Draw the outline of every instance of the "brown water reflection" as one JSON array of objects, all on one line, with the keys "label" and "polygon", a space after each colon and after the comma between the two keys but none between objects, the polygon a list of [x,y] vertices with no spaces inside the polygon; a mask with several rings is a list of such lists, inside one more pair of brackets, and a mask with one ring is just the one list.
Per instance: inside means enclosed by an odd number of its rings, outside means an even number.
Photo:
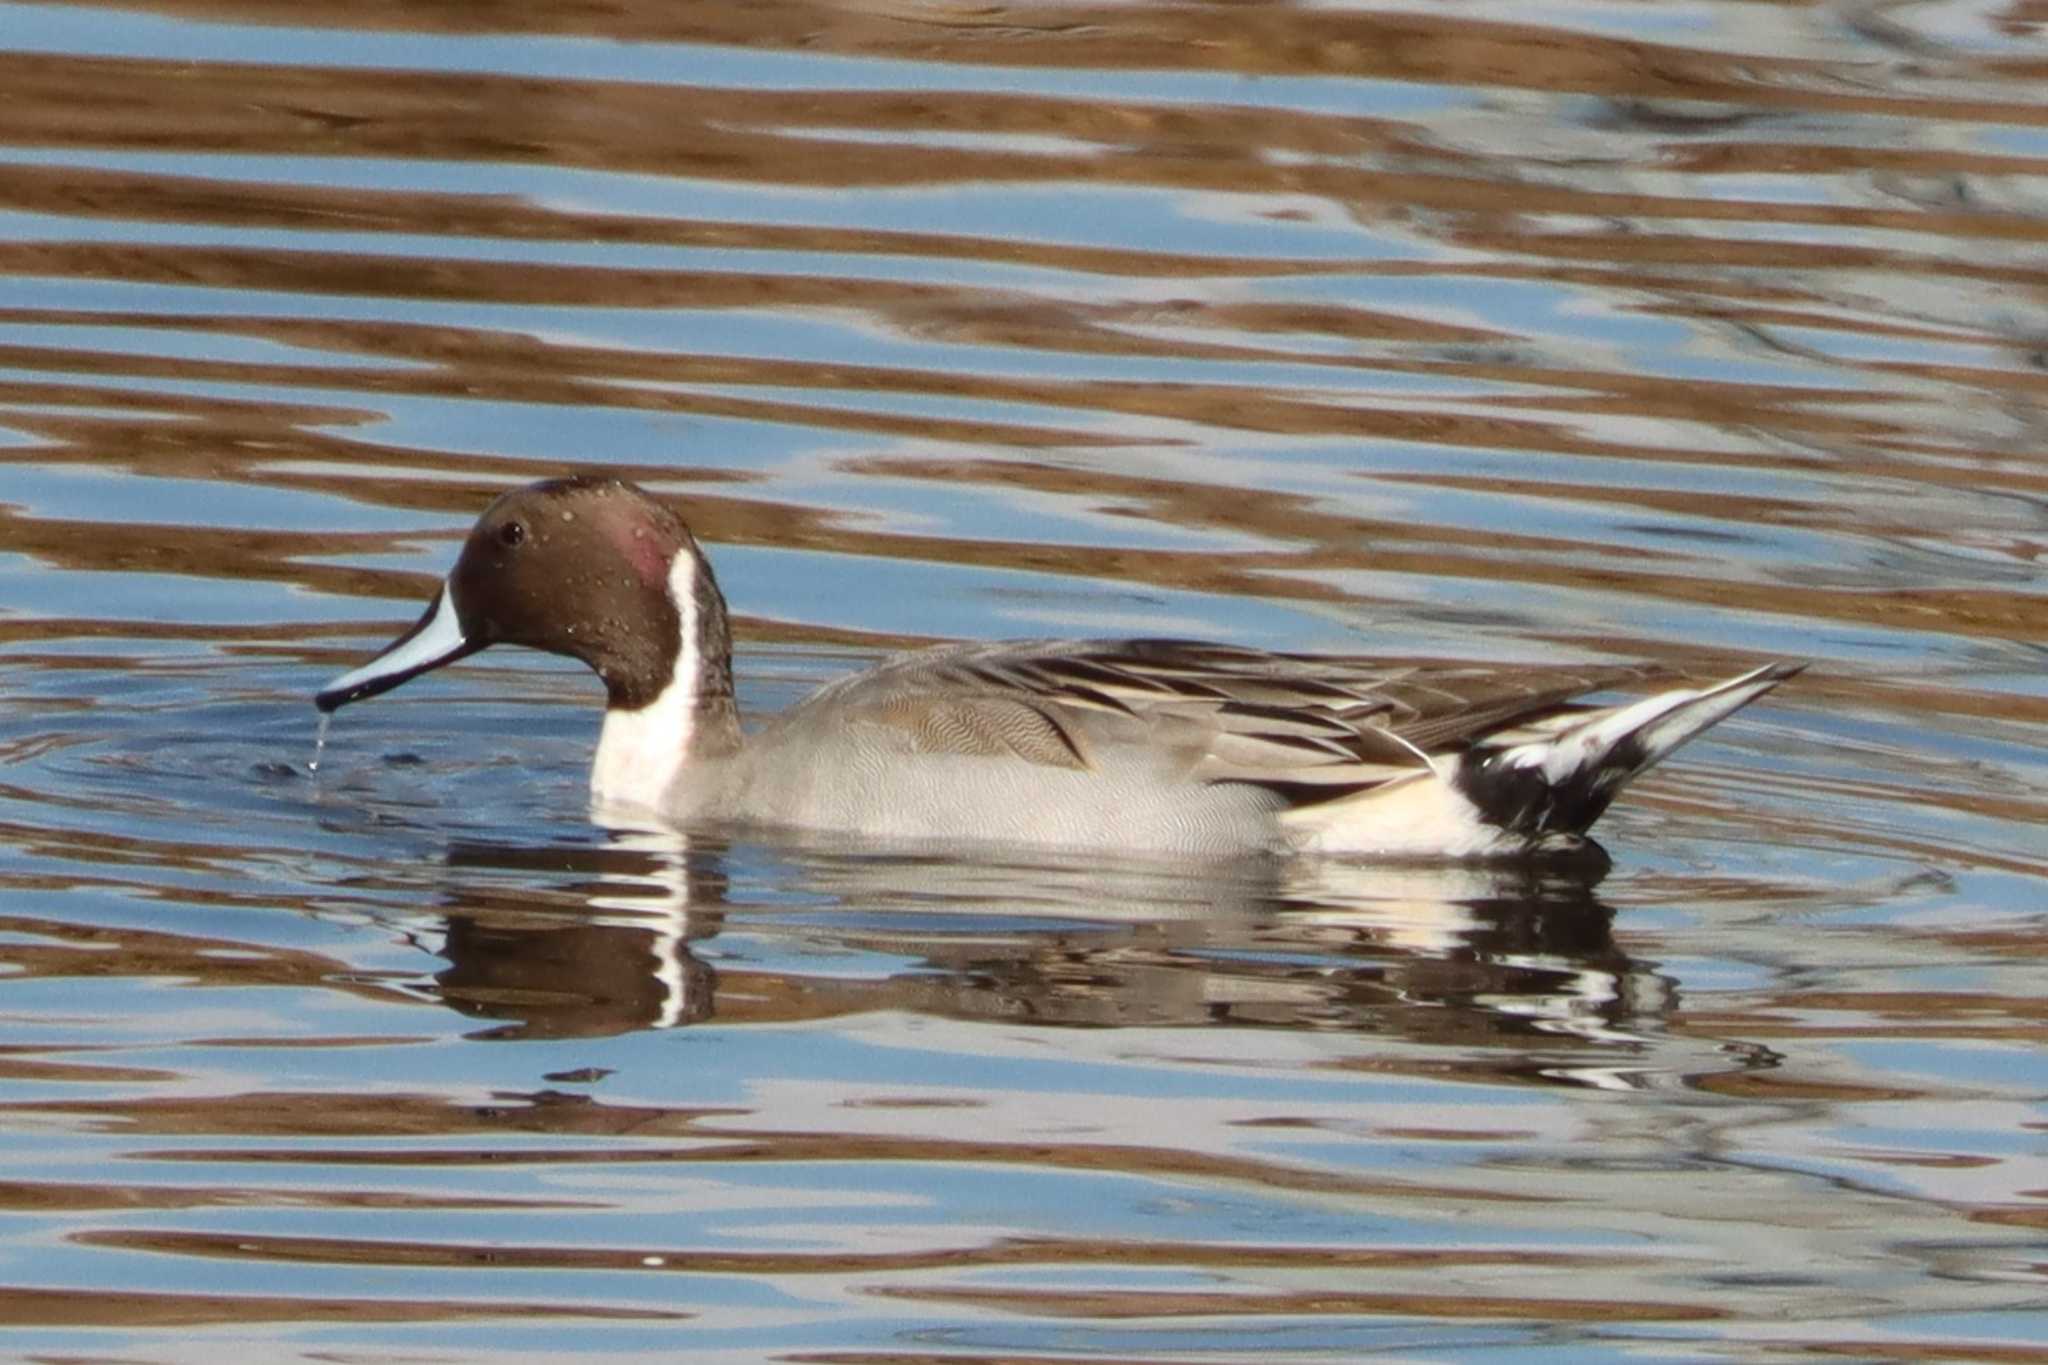
[{"label": "brown water reflection", "polygon": [[[0,1255],[0,1321],[44,1357],[189,1360],[193,1325],[258,1357],[646,1353],[874,1363],[1428,1354],[2040,1359],[2044,726],[2048,107],[2038,5],[1566,5],[1404,13],[1355,6],[770,4],[493,7],[187,2],[0,7]],[[1604,826],[1619,861],[1598,884],[1433,870],[1084,868],[596,831],[584,815],[587,681],[516,657],[457,671],[337,728],[317,781],[307,775],[309,689],[412,614],[482,501],[511,482],[602,464],[671,495],[707,542],[739,614],[743,700],[759,713],[895,644],[966,635],[1166,633],[1400,656],[1650,661],[1703,674],[1788,655],[1816,666],[1645,782]]]},{"label": "brown water reflection", "polygon": [[145,1330],[234,1327],[245,1328],[267,1323],[421,1323],[548,1319],[680,1322],[690,1315],[679,1313],[605,1309],[598,1306],[556,1307],[542,1304],[516,1305],[496,1303],[470,1305],[432,1301],[408,1302],[386,1298],[356,1300],[250,1295],[149,1294],[126,1290],[112,1303],[104,1292],[0,1289],[0,1322],[14,1328],[86,1328],[98,1330]]}]

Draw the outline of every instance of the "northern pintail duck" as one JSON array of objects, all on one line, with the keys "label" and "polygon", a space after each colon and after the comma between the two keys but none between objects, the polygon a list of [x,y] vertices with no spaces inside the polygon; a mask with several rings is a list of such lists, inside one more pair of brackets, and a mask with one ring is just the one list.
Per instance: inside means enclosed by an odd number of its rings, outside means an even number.
[{"label": "northern pintail duck", "polygon": [[630,482],[576,476],[509,491],[487,507],[420,621],[367,663],[335,679],[315,697],[323,712],[372,696],[496,643],[521,644],[581,659],[604,681],[608,701],[590,783],[600,808],[637,807],[678,823],[713,821],[796,827],[886,839],[996,841],[1178,853],[1308,852],[1457,858],[1575,850],[1621,786],[1691,738],[1797,672],[1803,664],[1772,663],[1708,687],[1666,690],[1625,705],[1586,706],[1577,697],[1654,677],[1653,670],[1401,665],[1162,639],[970,643],[915,650],[830,685],[746,735],[734,701],[727,606],[697,541],[676,514]]}]

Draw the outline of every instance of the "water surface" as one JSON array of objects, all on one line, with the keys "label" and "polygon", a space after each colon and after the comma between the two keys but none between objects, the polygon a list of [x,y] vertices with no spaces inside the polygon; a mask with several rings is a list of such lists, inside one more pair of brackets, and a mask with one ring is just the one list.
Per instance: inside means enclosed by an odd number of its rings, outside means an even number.
[{"label": "water surface", "polygon": [[[673,1357],[849,1362],[1297,1359],[2040,1359],[2048,1218],[2045,546],[2048,142],[2040,11],[2024,4],[1339,6],[451,6],[0,4],[0,1307],[11,1351],[44,1359]],[[1649,660],[1708,675],[1788,656],[1815,666],[1642,782],[1601,824],[1616,865],[1604,879],[1473,868],[1178,868],[606,829],[584,807],[598,686],[559,660],[497,651],[339,717],[314,775],[312,690],[410,622],[489,495],[528,478],[602,466],[671,496],[706,543],[736,610],[743,708],[759,716],[899,645],[937,639],[1153,632],[1290,648],[1539,662]]]}]

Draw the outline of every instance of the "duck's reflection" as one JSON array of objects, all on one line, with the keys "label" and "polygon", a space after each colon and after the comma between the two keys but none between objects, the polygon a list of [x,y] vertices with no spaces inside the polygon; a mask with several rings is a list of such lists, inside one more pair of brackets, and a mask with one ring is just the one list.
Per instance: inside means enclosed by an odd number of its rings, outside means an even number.
[{"label": "duck's reflection", "polygon": [[456,896],[447,911],[443,955],[450,964],[435,976],[443,999],[460,1012],[505,1022],[484,1037],[588,1037],[688,1024],[712,1016],[716,985],[714,971],[687,949],[687,938],[715,933],[726,886],[715,854],[693,854],[673,837],[632,835],[598,846],[521,846],[462,841],[448,851],[450,869],[530,874],[530,887],[492,877]]},{"label": "duck's reflection", "polygon": [[[701,1022],[787,1022],[882,1010],[1071,1027],[1224,1025],[1375,1032],[1436,1044],[1497,1046],[1538,1040],[1631,1041],[1671,1008],[1671,983],[1615,947],[1611,910],[1593,894],[1603,868],[1230,864],[1194,867],[1010,864],[948,856],[882,856],[813,846],[795,854],[638,831],[595,846],[533,848],[469,842],[450,851],[462,888],[450,894],[440,991],[452,1008],[499,1023],[489,1036],[591,1036]],[[773,897],[733,894],[736,875],[774,889]]]}]

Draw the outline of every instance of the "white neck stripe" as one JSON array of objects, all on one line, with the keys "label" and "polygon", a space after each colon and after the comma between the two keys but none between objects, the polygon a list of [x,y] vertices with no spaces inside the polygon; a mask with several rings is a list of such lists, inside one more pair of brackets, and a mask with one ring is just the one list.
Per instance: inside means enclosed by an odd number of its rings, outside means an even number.
[{"label": "white neck stripe", "polygon": [[696,598],[697,558],[686,549],[677,552],[669,571],[667,589],[678,616],[680,638],[669,681],[651,703],[635,711],[612,707],[606,712],[591,772],[591,791],[594,802],[660,809],[664,796],[687,761],[694,735],[701,681],[697,635],[700,614]]}]

